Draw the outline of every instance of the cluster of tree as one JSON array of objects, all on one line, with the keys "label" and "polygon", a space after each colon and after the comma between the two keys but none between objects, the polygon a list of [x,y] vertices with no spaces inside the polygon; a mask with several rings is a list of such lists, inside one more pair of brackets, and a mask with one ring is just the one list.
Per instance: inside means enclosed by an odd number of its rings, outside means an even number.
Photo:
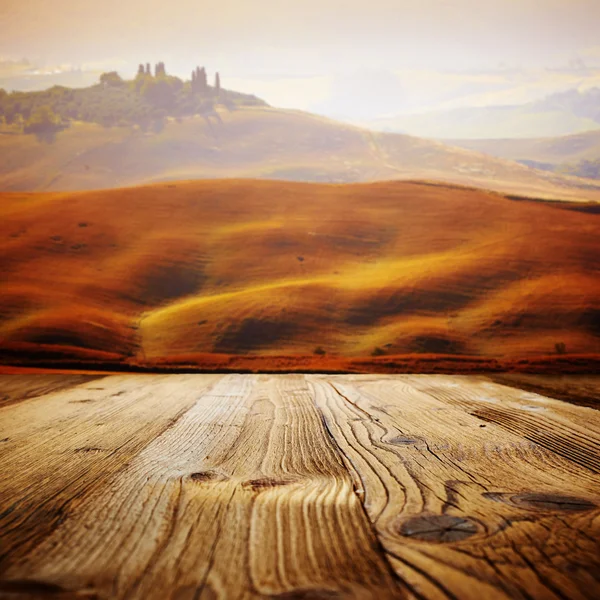
[{"label": "cluster of tree", "polygon": [[186,81],[168,74],[164,62],[159,62],[154,67],[154,73],[150,64],[140,65],[136,77],[132,80],[124,80],[114,71],[101,74],[98,84],[85,88],[74,89],[61,86],[55,86],[47,90],[36,92],[7,92],[0,88],[0,116],[8,126],[22,126],[23,132],[34,131],[26,124],[35,117],[31,127],[36,128],[41,126],[61,128],[73,120],[98,123],[104,126],[124,126],[137,125],[143,130],[161,123],[167,117],[182,117],[197,114],[211,114],[218,103],[231,108],[247,105],[265,105],[264,101],[254,96],[221,89],[220,74],[215,75],[214,86],[208,85],[206,69],[198,67],[193,71],[191,80]]},{"label": "cluster of tree", "polygon": [[57,131],[61,129],[65,126],[63,122],[58,115],[55,114],[50,107],[44,105],[36,109],[23,124],[23,129],[24,133],[44,134],[49,134]]},{"label": "cluster of tree", "polygon": [[[138,68],[137,77],[152,76],[151,66],[149,62],[145,64],[141,63]],[[161,77],[166,76],[166,68],[164,62],[157,62],[154,67],[154,77]]]},{"label": "cluster of tree", "polygon": [[[191,84],[192,93],[201,95],[211,93],[211,88],[208,84],[206,69],[203,67],[197,67],[192,71]],[[214,85],[212,89],[212,93],[217,97],[221,95],[221,89],[220,74],[216,71],[215,76]]]},{"label": "cluster of tree", "polygon": [[103,73],[100,77],[100,83],[105,87],[120,87],[126,84],[124,81],[115,70],[111,72]]},{"label": "cluster of tree", "polygon": [[191,78],[191,89],[194,94],[198,93],[200,94],[207,93],[209,89],[207,78],[207,74],[205,68],[196,67],[196,69],[192,71]]}]

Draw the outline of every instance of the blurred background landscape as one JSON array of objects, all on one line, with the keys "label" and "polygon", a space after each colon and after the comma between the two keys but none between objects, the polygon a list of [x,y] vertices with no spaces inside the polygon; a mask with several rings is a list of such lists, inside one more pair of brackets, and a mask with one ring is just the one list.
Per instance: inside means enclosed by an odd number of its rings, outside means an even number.
[{"label": "blurred background landscape", "polygon": [[592,0],[503,1],[341,2],[224,1],[218,4],[180,0],[172,2],[16,2],[0,2],[0,186],[3,216],[0,243],[5,284],[0,297],[0,343],[11,359],[34,354],[159,361],[210,354],[272,356],[372,356],[430,354],[509,358],[600,353],[600,247],[597,240],[600,190],[600,5]]},{"label": "blurred background landscape", "polygon": [[600,596],[600,91],[600,0],[0,0],[0,456],[0,599],[48,599],[483,600],[597,600]]}]

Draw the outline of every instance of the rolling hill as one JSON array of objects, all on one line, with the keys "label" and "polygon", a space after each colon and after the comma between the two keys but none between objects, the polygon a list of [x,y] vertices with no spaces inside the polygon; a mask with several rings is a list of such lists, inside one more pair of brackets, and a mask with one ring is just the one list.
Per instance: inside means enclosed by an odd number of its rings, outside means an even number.
[{"label": "rolling hill", "polygon": [[446,140],[455,138],[476,140],[481,139],[501,139],[506,137],[523,138],[549,136],[558,136],[588,131],[598,128],[598,122],[588,117],[574,115],[568,111],[555,109],[538,110],[534,105],[465,107],[411,114],[383,117],[370,121],[366,124],[373,129],[392,132],[399,132],[434,139]]},{"label": "rolling hill", "polygon": [[566,136],[596,130],[600,125],[600,111],[599,107],[600,88],[594,87],[583,91],[574,89],[549,95],[542,99],[521,104],[470,106],[433,110],[414,114],[404,114],[392,115],[366,121],[366,126],[378,130],[407,133],[412,135],[441,140],[460,139],[470,140],[501,139],[509,138],[520,139]]},{"label": "rolling hill", "polygon": [[487,188],[503,192],[553,199],[600,201],[600,185],[591,181],[535,170],[508,160],[493,158],[477,152],[400,134],[376,133],[303,112],[256,106],[229,110],[220,106],[211,118],[199,116],[181,119],[169,119],[160,131],[144,132],[128,127],[105,127],[89,123],[75,123],[48,142],[31,135],[0,135],[0,191],[65,191],[129,186],[161,181],[200,178],[259,178],[321,182],[364,182],[392,179],[426,179]]},{"label": "rolling hill", "polygon": [[453,140],[451,144],[504,159],[519,161],[551,171],[566,171],[576,173],[578,168],[588,163],[600,162],[600,128],[595,130],[580,134],[559,137],[524,139]]},{"label": "rolling hill", "polygon": [[4,362],[47,355],[152,364],[214,354],[255,356],[312,355],[319,347],[329,356],[358,357],[427,353],[483,357],[529,357],[559,352],[600,353],[600,222],[596,215],[542,203],[511,200],[497,193],[423,182],[389,182],[343,185],[247,180],[166,183],[102,191],[50,193],[2,193],[0,200],[0,256],[4,282],[0,292],[0,347]]}]

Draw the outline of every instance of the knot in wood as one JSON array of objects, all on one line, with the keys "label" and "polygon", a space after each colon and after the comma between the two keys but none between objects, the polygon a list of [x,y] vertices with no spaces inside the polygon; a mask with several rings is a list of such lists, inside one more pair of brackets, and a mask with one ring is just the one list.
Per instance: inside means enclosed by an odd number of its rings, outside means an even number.
[{"label": "knot in wood", "polygon": [[420,443],[424,440],[407,436],[396,436],[389,439],[389,443],[395,445],[406,446],[415,445]]},{"label": "knot in wood", "polygon": [[195,482],[199,483],[203,483],[224,481],[228,479],[226,476],[216,471],[207,470],[209,471],[196,472],[189,475],[190,479]]},{"label": "knot in wood", "polygon": [[268,489],[272,488],[286,485],[292,482],[289,481],[266,477],[244,481],[242,484],[242,487],[254,491],[259,492]]},{"label": "knot in wood", "polygon": [[313,589],[307,588],[305,589],[300,589],[292,590],[271,596],[272,600],[333,600],[343,597],[341,593],[335,590],[319,589]]},{"label": "knot in wood", "polygon": [[560,494],[544,493],[524,493],[511,496],[512,503],[526,508],[530,508],[542,510],[555,510],[573,512],[591,510],[597,507],[595,504],[585,499]]},{"label": "knot in wood", "polygon": [[425,541],[440,542],[456,542],[470,537],[478,532],[478,527],[471,519],[447,515],[422,515],[405,521],[400,525],[399,532],[403,536]]},{"label": "knot in wood", "polygon": [[597,505],[586,499],[554,493],[528,492],[517,494],[498,492],[484,492],[482,496],[493,501],[500,502],[527,509],[545,511],[561,511],[574,512],[585,511],[595,509]]}]

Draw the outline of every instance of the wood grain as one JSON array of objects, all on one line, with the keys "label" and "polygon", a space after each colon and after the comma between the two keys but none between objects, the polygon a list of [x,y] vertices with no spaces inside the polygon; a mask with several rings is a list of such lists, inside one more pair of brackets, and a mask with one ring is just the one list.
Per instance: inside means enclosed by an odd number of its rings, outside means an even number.
[{"label": "wood grain", "polygon": [[521,373],[496,373],[485,378],[496,382],[534,393],[551,396],[575,404],[600,409],[600,375],[575,376],[559,375],[542,376],[538,375]]},{"label": "wood grain", "polygon": [[84,383],[99,379],[103,376],[96,375],[74,375],[52,374],[15,374],[8,377],[0,377],[0,407],[6,406],[31,398],[70,388]]},{"label": "wood grain", "polygon": [[105,378],[100,385],[94,382],[59,393],[55,393],[2,409],[0,413],[0,433],[3,469],[0,474],[0,529],[3,535],[0,550],[0,569],[5,568],[34,547],[64,521],[71,508],[95,488],[100,488],[133,457],[173,424],[193,404],[200,393],[220,377],[210,376],[182,377],[177,384],[178,394],[173,394],[172,382],[168,376],[134,376]]},{"label": "wood grain", "polygon": [[43,581],[67,590],[113,598],[188,598],[205,597],[248,598],[262,596],[298,598],[322,597],[391,598],[402,597],[402,588],[378,548],[378,543],[353,488],[351,479],[329,440],[303,377],[227,376],[197,400],[168,430],[162,432],[107,482],[88,491],[51,533],[26,555],[11,561],[3,576],[10,581]]},{"label": "wood grain", "polygon": [[[598,413],[589,409],[568,408],[585,412],[592,428],[586,432],[559,412],[557,401],[547,408],[537,434],[542,441],[544,428],[550,428],[562,443],[540,445],[533,440],[530,419],[540,418],[539,413],[505,406],[506,387],[473,383],[467,378],[436,376],[368,377],[311,377],[310,381],[326,423],[355,477],[356,487],[364,497],[365,508],[397,573],[413,587],[414,594],[429,598],[596,598],[600,589],[600,510],[600,479],[592,469],[596,459]],[[492,407],[501,414],[509,410],[514,420],[514,429],[479,417]],[[562,442],[570,440],[575,447],[570,461]]]},{"label": "wood grain", "polygon": [[412,598],[436,600],[446,598],[596,599],[600,594],[600,477],[598,471],[600,412],[475,377],[442,376],[212,375],[120,375],[51,384],[0,377],[0,390],[20,390],[23,400],[0,407],[0,598],[190,598],[367,599]]}]

